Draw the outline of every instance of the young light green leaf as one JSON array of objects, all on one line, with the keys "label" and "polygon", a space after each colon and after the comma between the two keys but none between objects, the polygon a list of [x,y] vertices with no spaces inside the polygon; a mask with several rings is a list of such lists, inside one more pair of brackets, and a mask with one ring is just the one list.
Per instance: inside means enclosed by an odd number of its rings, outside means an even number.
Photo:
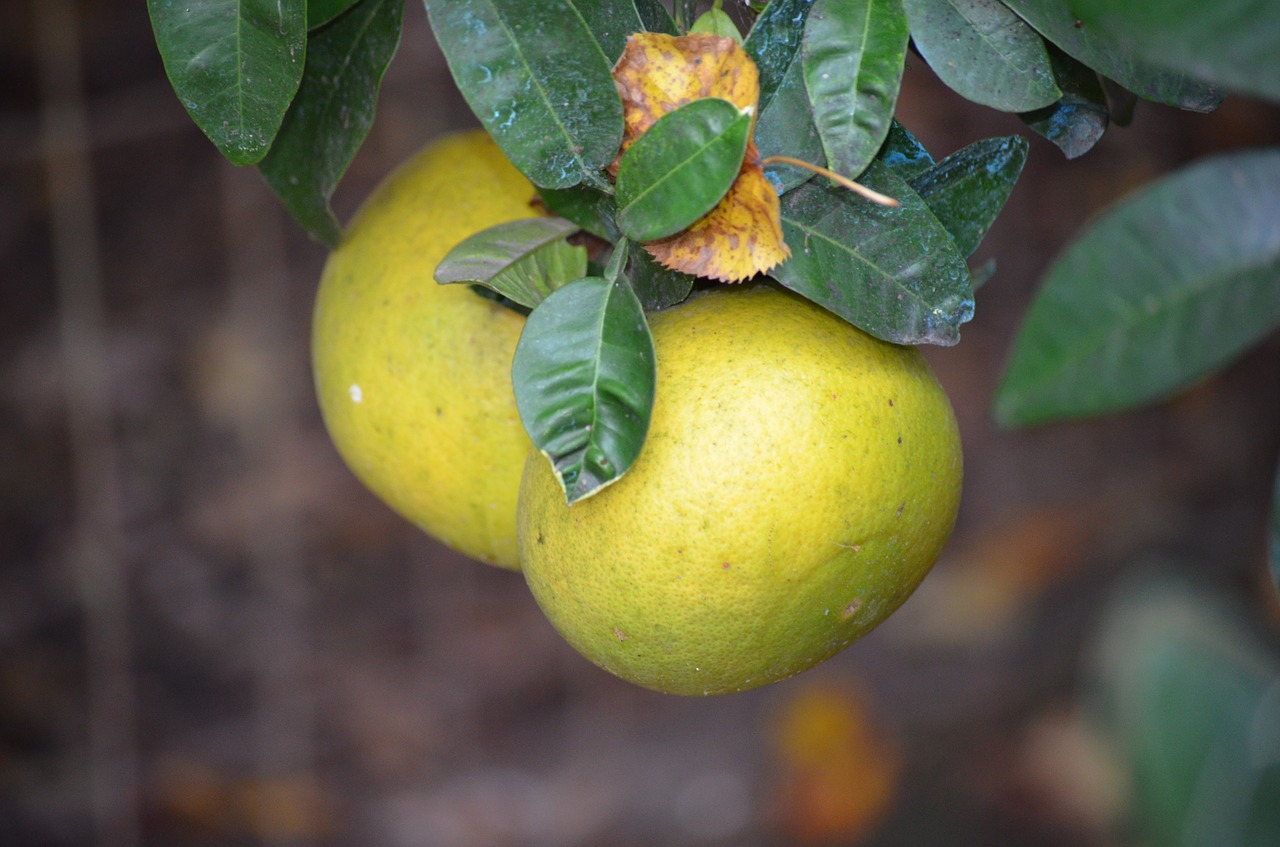
[{"label": "young light green leaf", "polygon": [[328,203],[335,189],[363,141],[373,120],[381,79],[398,46],[404,5],[398,0],[361,0],[344,14],[309,36],[305,76],[271,151],[259,164],[259,171],[290,213],[310,234],[332,249],[340,238],[340,226]]},{"label": "young light green leaf", "polygon": [[[774,0],[756,20],[743,46],[758,67],[760,80],[759,114],[754,132],[754,141],[763,158],[783,155],[814,163],[825,161],[825,152],[814,121],[805,80],[800,46],[805,23],[814,0]],[[812,178],[813,171],[783,163],[767,163],[764,173],[778,193],[782,194]]]},{"label": "young light green leaf", "polygon": [[861,173],[879,150],[889,130],[901,82],[909,31],[901,0],[817,0],[807,20],[802,48],[803,69],[814,118],[830,169],[851,178]]},{"label": "young light green leaf", "polygon": [[1063,93],[1057,102],[1044,108],[1023,113],[1018,115],[1028,127],[1056,145],[1068,159],[1073,159],[1085,153],[1100,140],[1108,126],[1111,117],[1107,99],[1096,73],[1055,47],[1050,46],[1050,58],[1057,84]]},{"label": "young light green leaf", "polygon": [[624,152],[618,166],[616,192],[618,206],[617,223],[622,233],[635,241],[652,241],[676,234],[707,214],[727,192],[741,168],[751,130],[751,115],[723,99],[702,97],[663,115]]},{"label": "young light green leaf", "polygon": [[238,166],[259,162],[270,148],[302,79],[306,49],[307,13],[305,0],[147,0],[154,36],[172,87],[193,120],[229,161]]},{"label": "young light green leaf", "polygon": [[1154,65],[1184,73],[1230,90],[1280,102],[1280,70],[1276,69],[1280,51],[1280,4],[1257,0],[1167,0],[1155,4],[1149,0],[1070,0],[1069,5],[1085,26],[1089,26]]},{"label": "young light green leaf", "polygon": [[309,30],[314,30],[328,23],[354,5],[359,0],[306,0],[307,26]]},{"label": "young light green leaf", "polygon": [[692,290],[696,280],[695,276],[663,267],[637,242],[628,242],[630,258],[629,276],[636,294],[646,312],[664,309],[684,301]]},{"label": "young light green leaf", "polygon": [[935,161],[920,141],[895,119],[891,122],[891,127],[886,139],[877,155],[878,160],[885,164],[900,177],[909,180],[935,166]]},{"label": "young light green leaf", "polygon": [[612,282],[596,276],[575,281],[553,292],[529,317],[515,351],[512,372],[516,400],[521,419],[534,444],[551,462],[570,505],[601,490],[625,474],[640,453],[648,429],[655,392],[656,370],[653,342],[641,305],[625,278]]},{"label": "young light green leaf", "polygon": [[744,38],[734,22],[720,6],[716,6],[700,15],[690,29],[690,33],[705,33],[730,38],[742,44]]},{"label": "young light green leaf", "polygon": [[565,189],[555,189],[537,188],[537,192],[545,206],[554,214],[572,221],[588,232],[604,240],[612,242],[618,240],[620,233],[616,224],[616,203],[614,195],[586,185],[580,185]]},{"label": "young light green leaf", "polygon": [[585,276],[587,271],[587,256],[585,248],[568,244],[564,239],[579,229],[574,223],[558,218],[531,218],[504,223],[481,231],[465,239],[447,253],[435,270],[435,280],[441,284],[467,283],[482,285],[527,308],[533,309],[553,291],[567,283]]},{"label": "young light green leaf", "polygon": [[1280,193],[1280,148],[1215,157],[1162,179],[1104,213],[1054,262],[1027,314],[995,401],[995,417],[1006,425],[1029,425],[1057,419],[1078,418],[1131,408],[1166,396],[1219,367],[1280,324],[1280,226],[1276,226],[1276,203]]},{"label": "young light green leaf", "polygon": [[562,189],[585,182],[606,190],[610,187],[600,171],[612,161],[621,145],[623,128],[622,105],[613,82],[611,63],[572,0],[425,0],[429,19],[455,81],[470,107],[507,156],[537,186]]},{"label": "young light green leaf", "polygon": [[909,183],[955,240],[962,256],[972,255],[1008,199],[1026,161],[1028,144],[1020,135],[986,139],[976,142],[949,156],[935,166],[911,179]]},{"label": "young light green leaf", "polygon": [[1001,0],[1044,36],[1074,58],[1143,97],[1155,101],[1195,111],[1207,112],[1217,108],[1223,98],[1222,92],[1180,70],[1164,70],[1139,59],[1098,32],[1084,25],[1069,8],[1066,0]]},{"label": "young light green leaf", "polygon": [[1054,80],[1045,44],[1041,36],[999,0],[903,0],[916,48],[942,81],[954,91],[972,101],[1006,112],[1028,111],[1048,106],[1062,96]]},{"label": "young light green leaf", "polygon": [[897,209],[876,205],[847,190],[816,178],[781,198],[782,229],[793,255],[771,273],[781,284],[815,302],[876,337],[896,343],[954,345],[959,339],[959,326],[972,317],[974,304],[967,266],[951,236],[909,185],[879,161],[873,161],[859,180],[868,187],[899,199]]}]

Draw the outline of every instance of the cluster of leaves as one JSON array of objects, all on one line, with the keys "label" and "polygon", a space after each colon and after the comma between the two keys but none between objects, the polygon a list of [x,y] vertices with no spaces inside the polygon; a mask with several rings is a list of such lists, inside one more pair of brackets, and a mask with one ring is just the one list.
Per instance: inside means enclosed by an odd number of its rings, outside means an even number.
[{"label": "cluster of leaves", "polygon": [[[781,226],[792,256],[770,272],[774,278],[879,337],[902,343],[954,343],[972,313],[974,278],[965,264],[1012,189],[1027,152],[1022,138],[985,139],[938,162],[893,117],[907,52],[911,46],[950,88],[971,101],[1014,114],[1073,158],[1089,150],[1110,126],[1126,124],[1140,99],[1207,112],[1230,90],[1279,101],[1280,6],[1247,0],[1145,2],[1141,0],[776,0],[743,4],[743,48],[759,70],[759,98],[747,121],[739,110],[704,104],[673,120],[649,146],[670,153],[631,163],[622,206],[612,174],[623,138],[623,111],[611,72],[631,33],[705,31],[738,38],[738,27],[718,9],[703,15],[693,0],[424,0],[457,84],[480,120],[563,222],[492,233],[458,253],[442,280],[483,281],[534,311],[527,350],[541,350],[552,360],[528,359],[515,372],[518,394],[563,369],[577,408],[548,388],[527,418],[541,446],[572,443],[561,470],[569,488],[585,494],[621,474],[642,443],[651,373],[608,360],[625,349],[633,365],[651,352],[643,311],[680,301],[696,281],[659,265],[641,245],[704,211],[754,143],[765,162],[778,155],[826,166],[901,201],[896,208],[879,207],[777,158],[764,171],[780,197]],[[1273,207],[1280,190],[1280,150],[1222,156],[1160,181],[1097,220],[1054,265],[1027,317],[994,405],[997,418],[1013,426],[1116,411],[1161,397],[1220,366],[1280,324],[1280,241]],[[378,87],[399,40],[404,0],[148,0],[156,38],[173,86],[194,119],[231,162],[257,165],[284,204],[310,233],[332,247],[341,233],[328,201],[371,124]],[[607,269],[593,268],[562,239],[578,227],[615,245]],[[676,203],[653,186],[688,184],[675,171],[692,158],[709,179],[704,194]],[[576,436],[540,434],[537,422],[558,403]],[[557,318],[560,284],[579,280],[576,303]],[[536,344],[542,332],[580,339],[575,345]],[[612,414],[621,429],[608,435],[588,427]]]}]

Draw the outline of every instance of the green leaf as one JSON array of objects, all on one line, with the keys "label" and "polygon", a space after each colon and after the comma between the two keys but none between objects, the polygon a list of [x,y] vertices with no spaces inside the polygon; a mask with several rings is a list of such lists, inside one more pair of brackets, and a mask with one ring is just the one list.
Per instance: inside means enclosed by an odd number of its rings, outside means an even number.
[{"label": "green leaf", "polygon": [[1005,425],[1027,425],[1058,419],[1085,417],[1130,408],[1162,398],[1216,369],[1280,324],[1280,228],[1276,224],[1276,205],[1280,192],[1280,148],[1215,157],[1162,179],[1104,213],[1055,261],[1028,311],[995,401],[995,416]]},{"label": "green leaf", "polygon": [[645,311],[653,311],[663,309],[684,301],[692,290],[697,278],[689,274],[666,268],[657,262],[638,242],[628,242],[630,257],[630,277],[633,288]]},{"label": "green leaf", "polygon": [[731,38],[740,44],[744,43],[742,35],[734,21],[718,6],[703,13],[694,23],[690,29],[690,33],[704,33]]},{"label": "green leaf", "polygon": [[1045,44],[1041,36],[999,0],[903,0],[916,48],[941,80],[954,91],[971,101],[1007,112],[1027,111],[1048,106],[1062,96],[1054,80]]},{"label": "green leaf", "polygon": [[270,147],[300,83],[306,54],[307,0],[147,0],[155,39],[172,87],[193,120],[229,161],[236,165],[254,164],[263,158]]},{"label": "green leaf", "polygon": [[902,77],[909,31],[901,0],[817,0],[806,22],[802,53],[804,73],[814,118],[830,169],[848,177],[857,177],[874,157],[889,131]]},{"label": "green leaf", "polygon": [[337,246],[341,229],[328,201],[364,139],[373,120],[381,78],[397,50],[404,6],[399,0],[360,0],[347,12],[310,36],[304,78],[270,153],[259,163],[259,171],[293,217],[314,237],[331,248]]},{"label": "green leaf", "polygon": [[1280,50],[1280,4],[1264,0],[1174,0],[1070,0],[1068,4],[1081,21],[1151,64],[1181,72],[1234,91],[1280,102],[1280,69],[1276,68]]},{"label": "green leaf", "polygon": [[673,35],[677,34],[676,26],[668,9],[658,0],[634,0],[634,6],[646,31],[664,33]]},{"label": "green leaf", "polygon": [[355,4],[359,0],[306,0],[307,26],[309,30],[314,30],[330,22]]},{"label": "green leaf", "polygon": [[565,189],[555,189],[537,188],[538,193],[548,209],[555,214],[572,221],[590,233],[604,240],[612,242],[618,240],[620,233],[615,222],[616,212],[616,202],[613,195],[586,185],[579,185]]},{"label": "green leaf", "polygon": [[1074,58],[1147,99],[1195,111],[1205,112],[1214,110],[1222,101],[1222,94],[1214,88],[1179,71],[1162,69],[1140,60],[1090,28],[1078,23],[1078,18],[1070,11],[1065,0],[1004,0],[1002,1],[1044,36]]},{"label": "green leaf", "polygon": [[1047,107],[1018,115],[1028,127],[1056,145],[1068,159],[1074,159],[1088,151],[1100,140],[1108,126],[1111,117],[1106,96],[1096,73],[1057,48],[1050,46],[1050,57],[1056,81],[1063,94],[1057,102]]},{"label": "green leaf", "polygon": [[702,97],[663,115],[627,149],[621,158],[617,174],[617,223],[623,234],[637,241],[653,241],[678,233],[711,211],[729,189],[741,168],[751,129],[751,113],[742,111],[726,100]]},{"label": "green leaf", "polygon": [[895,209],[876,205],[847,190],[818,178],[788,193],[780,200],[784,238],[791,247],[792,256],[770,273],[786,287],[827,308],[872,335],[893,343],[954,345],[959,339],[959,327],[973,316],[973,298],[967,267],[951,236],[909,185],[879,161],[873,161],[859,180],[868,187],[899,199],[901,205]]},{"label": "green leaf", "polygon": [[933,167],[911,179],[910,184],[955,240],[961,254],[967,257],[973,254],[1008,199],[1026,161],[1028,144],[1020,135],[980,140],[954,153]]},{"label": "green leaf", "polygon": [[475,114],[506,155],[538,187],[564,188],[586,182],[607,191],[610,186],[599,171],[611,163],[621,145],[623,128],[622,105],[613,82],[611,62],[571,0],[426,0],[429,20],[457,85]]},{"label": "green leaf", "polygon": [[515,352],[512,373],[517,405],[523,424],[537,448],[551,461],[570,505],[594,493],[621,477],[639,455],[648,429],[655,392],[656,374],[654,347],[642,307],[625,278],[613,282],[596,276],[574,281],[552,293],[529,317]]},{"label": "green leaf", "polygon": [[[815,124],[804,78],[801,45],[805,22],[814,0],[774,0],[754,23],[744,43],[745,50],[758,67],[760,78],[759,114],[754,132],[754,141],[762,157],[783,155],[814,163],[825,161],[825,152]],[[813,178],[813,171],[782,163],[765,164],[765,174],[779,195]]]},{"label": "green leaf", "polygon": [[883,145],[877,154],[877,158],[891,169],[900,177],[909,180],[935,166],[935,161],[920,141],[895,119],[892,121],[890,130]]},{"label": "green leaf", "polygon": [[558,218],[531,218],[504,223],[481,231],[465,239],[447,253],[433,273],[439,284],[467,283],[482,285],[527,308],[533,309],[553,291],[571,281],[583,277],[587,271],[587,256],[585,248],[568,244],[564,239],[579,229],[574,223]]}]

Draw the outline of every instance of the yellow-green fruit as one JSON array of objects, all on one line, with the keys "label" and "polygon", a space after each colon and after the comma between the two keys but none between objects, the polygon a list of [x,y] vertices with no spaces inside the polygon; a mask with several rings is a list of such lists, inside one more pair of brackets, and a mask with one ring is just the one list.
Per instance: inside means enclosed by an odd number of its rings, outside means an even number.
[{"label": "yellow-green fruit", "polygon": [[658,363],[656,403],[644,450],[626,477],[569,508],[546,458],[532,451],[522,483],[518,516],[521,563],[532,592],[551,622],[574,647],[600,666],[635,683],[668,693],[709,694],[749,689],[786,678],[830,657],[873,628],[903,602],[933,565],[953,527],[960,497],[962,462],[958,431],[949,401],[917,349],[879,342],[803,298],[770,286],[720,288],[650,317]]},{"label": "yellow-green fruit", "polygon": [[496,224],[533,215],[534,188],[506,159],[486,134],[477,131],[451,136],[430,145],[398,169],[368,198],[324,268],[313,318],[312,359],[320,408],[333,441],[351,470],[382,500],[428,533],[471,557],[507,568],[518,569],[515,532],[516,499],[524,458],[530,444],[519,420],[510,379],[511,360],[525,318],[461,285],[438,286],[432,275],[443,256],[464,237]]}]

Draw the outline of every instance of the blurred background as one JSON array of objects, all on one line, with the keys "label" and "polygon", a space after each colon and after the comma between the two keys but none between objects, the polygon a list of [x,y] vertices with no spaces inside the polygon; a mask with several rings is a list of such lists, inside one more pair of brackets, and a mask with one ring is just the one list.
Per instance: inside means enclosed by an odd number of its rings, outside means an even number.
[{"label": "blurred background", "polygon": [[[1280,844],[1280,616],[1265,569],[1267,512],[1280,444],[1280,338],[1271,337],[1220,375],[1155,408],[1090,422],[1009,433],[993,427],[986,411],[1017,325],[1048,262],[1094,213],[1127,191],[1211,152],[1280,142],[1280,111],[1237,97],[1208,117],[1142,104],[1134,122],[1073,163],[1036,136],[1024,176],[977,258],[999,262],[958,347],[925,351],[955,404],[966,446],[966,494],[949,549],[915,596],[882,627],[824,666],[765,690],[705,700],[661,696],[616,680],[580,658],[549,629],[518,576],[467,561],[422,536],[363,490],[330,447],[313,400],[307,355],[310,302],[326,253],[287,218],[255,171],[232,169],[194,127],[166,83],[142,0],[10,0],[0,5],[0,845],[42,845],[601,845],[1018,845],[1022,847]],[[473,122],[433,44],[421,4],[409,2],[401,48],[387,75],[374,128],[334,199],[343,221],[388,170],[431,138]],[[910,59],[898,116],[939,158],[983,136],[1029,132],[1015,119],[963,101]]]}]

